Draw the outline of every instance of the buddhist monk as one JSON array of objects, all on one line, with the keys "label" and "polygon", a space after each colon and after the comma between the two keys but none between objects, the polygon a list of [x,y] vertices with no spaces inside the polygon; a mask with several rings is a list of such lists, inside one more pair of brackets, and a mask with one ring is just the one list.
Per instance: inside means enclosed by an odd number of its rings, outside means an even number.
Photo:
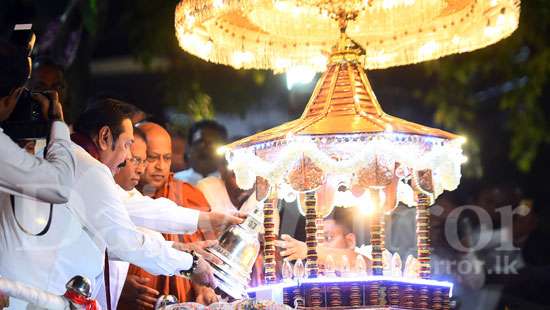
[{"label": "buddhist monk", "polygon": [[[155,198],[165,197],[172,200],[181,206],[197,209],[206,212],[210,211],[210,206],[200,191],[188,183],[175,180],[170,171],[172,152],[171,139],[169,133],[158,124],[150,123],[144,123],[139,126],[146,135],[147,145],[147,165],[138,185],[138,189],[143,193]],[[136,275],[147,280],[141,283],[163,294],[168,294],[176,296],[180,302],[196,301],[200,303],[207,304],[217,301],[217,297],[212,289],[193,284],[187,279],[179,277],[154,276],[135,266],[131,265],[128,275]],[[123,296],[127,295],[134,296],[142,294],[148,294],[148,292],[132,285],[133,283],[127,281],[124,287],[118,309],[153,309],[152,296],[145,296],[139,300],[150,300],[145,303],[139,302],[137,297],[134,304]],[[200,230],[191,235],[183,235],[163,234],[166,240],[184,243],[206,240],[215,239],[216,235],[212,233],[205,233]]]}]

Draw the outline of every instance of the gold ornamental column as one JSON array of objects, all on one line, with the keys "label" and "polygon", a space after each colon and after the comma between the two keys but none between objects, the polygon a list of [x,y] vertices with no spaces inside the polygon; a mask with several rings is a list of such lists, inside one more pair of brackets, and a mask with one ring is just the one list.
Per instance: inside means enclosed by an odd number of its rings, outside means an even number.
[{"label": "gold ornamental column", "polygon": [[431,269],[430,262],[431,264],[430,235],[430,221],[428,209],[430,205],[430,198],[425,193],[418,193],[418,203],[416,215],[417,254],[418,260],[420,264],[420,277],[423,279],[431,279]]},{"label": "gold ornamental column", "polygon": [[419,274],[422,279],[431,279],[431,251],[430,228],[430,219],[429,208],[432,203],[433,191],[432,174],[430,170],[422,170],[414,173],[412,183],[418,202],[416,213],[416,227],[417,249],[417,256],[420,266]]},{"label": "gold ornamental column", "polygon": [[277,197],[275,191],[273,189],[264,203],[264,237],[265,241],[264,246],[264,275],[265,283],[268,284],[277,282],[276,272],[275,247],[275,242],[277,238],[275,231],[275,214],[277,202]]},{"label": "gold ornamental column", "polygon": [[384,249],[383,230],[383,221],[384,207],[380,200],[378,189],[369,189],[371,192],[372,201],[373,205],[373,211],[371,219],[371,234],[372,256],[373,259],[372,266],[373,275],[383,275],[383,256],[382,254]]},{"label": "gold ornamental column", "polygon": [[317,231],[316,222],[317,218],[316,205],[316,196],[314,191],[310,191],[305,194],[306,214],[306,243],[307,247],[306,266],[306,270],[308,278],[316,278],[318,274],[318,270],[317,241]]}]

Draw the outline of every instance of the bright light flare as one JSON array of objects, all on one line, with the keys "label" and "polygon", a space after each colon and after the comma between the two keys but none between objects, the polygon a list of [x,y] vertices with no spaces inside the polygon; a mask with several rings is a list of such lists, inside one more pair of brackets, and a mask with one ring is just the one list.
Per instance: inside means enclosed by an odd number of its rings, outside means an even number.
[{"label": "bright light flare", "polygon": [[420,58],[428,58],[432,56],[439,47],[439,45],[434,41],[430,41],[426,43],[421,47],[420,46],[418,53]]},{"label": "bright light flare", "polygon": [[373,214],[378,210],[382,210],[386,199],[386,196],[384,191],[380,189],[368,189],[358,200],[358,206],[359,210],[362,215],[369,216]]},{"label": "bright light flare", "polygon": [[220,156],[223,156],[227,151],[228,150],[226,146],[221,146],[216,149],[216,154]]},{"label": "bright light flare", "polygon": [[287,86],[288,90],[290,90],[296,85],[302,84],[300,85],[308,84],[312,81],[315,75],[315,71],[310,68],[301,66],[297,66],[292,68],[288,70],[286,74]]},{"label": "bright light flare", "polygon": [[251,62],[254,58],[254,54],[248,51],[237,51],[239,52],[234,52],[231,58],[231,61],[232,65],[238,68],[242,67],[243,65]]}]

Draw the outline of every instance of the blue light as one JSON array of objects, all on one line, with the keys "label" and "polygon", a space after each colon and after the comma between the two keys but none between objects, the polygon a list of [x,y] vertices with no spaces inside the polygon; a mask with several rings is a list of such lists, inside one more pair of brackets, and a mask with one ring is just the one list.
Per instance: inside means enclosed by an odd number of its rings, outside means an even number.
[{"label": "blue light", "polygon": [[318,284],[323,283],[341,283],[352,282],[367,283],[377,281],[408,284],[432,286],[435,287],[444,287],[449,288],[449,295],[451,298],[454,284],[450,282],[425,279],[398,278],[387,276],[369,276],[367,277],[325,277],[309,279],[304,279],[301,281],[284,282],[275,284],[258,286],[247,290],[248,293],[255,293],[260,291],[273,290],[281,290],[303,284],[307,284],[314,283]]}]

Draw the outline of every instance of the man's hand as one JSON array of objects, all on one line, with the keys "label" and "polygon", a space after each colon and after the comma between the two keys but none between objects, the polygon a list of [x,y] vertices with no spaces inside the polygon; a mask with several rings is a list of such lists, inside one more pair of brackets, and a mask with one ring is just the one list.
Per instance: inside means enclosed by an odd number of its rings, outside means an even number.
[{"label": "man's hand", "polygon": [[154,309],[156,303],[159,296],[159,292],[145,285],[149,282],[149,278],[142,277],[135,275],[128,275],[120,299],[126,304],[134,306],[136,309],[139,305],[143,309]]},{"label": "man's hand", "polygon": [[209,212],[201,212],[199,216],[198,227],[201,230],[205,232],[213,232],[217,234],[222,232],[229,226],[239,224],[243,222],[243,220],[247,215],[243,212],[239,212],[234,215],[224,213],[215,211]]},{"label": "man's hand", "polygon": [[173,245],[174,248],[180,251],[189,252],[194,251],[205,259],[209,262],[216,264],[222,264],[223,262],[217,257],[209,252],[205,251],[206,248],[211,247],[219,243],[217,240],[208,240],[204,241],[197,241],[189,243],[185,243],[175,242]]},{"label": "man's hand", "polygon": [[213,289],[208,287],[202,286],[197,286],[194,288],[196,297],[196,302],[204,305],[207,306],[211,304],[219,301],[219,296],[215,293]]},{"label": "man's hand", "polygon": [[284,234],[281,237],[282,240],[277,240],[275,245],[285,250],[280,252],[280,254],[283,258],[287,258],[290,260],[305,259],[307,255],[307,247],[306,243],[297,240],[288,235]]},{"label": "man's hand", "polygon": [[24,88],[20,87],[12,91],[7,97],[2,100],[0,100],[0,122],[1,122],[9,118],[15,107],[18,98],[23,89]]},{"label": "man's hand", "polygon": [[212,269],[208,262],[204,258],[199,258],[197,265],[191,276],[191,281],[199,285],[203,285],[212,288],[216,288],[217,284],[214,278]]},{"label": "man's hand", "polygon": [[[41,106],[44,115],[46,119],[59,120],[63,121],[63,115],[62,106],[59,100],[58,93],[55,91],[45,91],[41,93],[31,93],[32,98],[39,102]],[[49,114],[50,110],[50,104],[53,104],[51,114]]]},{"label": "man's hand", "polygon": [[3,309],[9,307],[9,296],[5,295],[1,293],[0,294],[0,309]]}]

